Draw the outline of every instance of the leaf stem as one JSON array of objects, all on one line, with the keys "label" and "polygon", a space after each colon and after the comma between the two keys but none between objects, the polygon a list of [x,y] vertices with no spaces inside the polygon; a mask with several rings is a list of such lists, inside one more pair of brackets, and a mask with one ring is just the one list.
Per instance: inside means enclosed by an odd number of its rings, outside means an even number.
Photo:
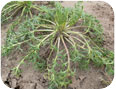
[{"label": "leaf stem", "polygon": [[70,72],[70,57],[68,49],[64,41],[63,36],[61,36],[61,39],[65,49],[67,54],[68,62],[68,69]]},{"label": "leaf stem", "polygon": [[10,6],[2,11],[2,13],[9,9],[10,8],[11,8],[18,5],[19,6],[18,4],[13,4],[15,5]]}]

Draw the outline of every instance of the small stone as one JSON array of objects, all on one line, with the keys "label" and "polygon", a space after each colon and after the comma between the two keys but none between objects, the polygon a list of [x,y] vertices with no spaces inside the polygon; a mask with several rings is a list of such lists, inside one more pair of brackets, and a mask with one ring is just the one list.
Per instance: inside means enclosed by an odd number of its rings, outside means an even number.
[{"label": "small stone", "polygon": [[11,84],[11,88],[15,88],[17,83],[17,80],[16,79],[12,79]]}]

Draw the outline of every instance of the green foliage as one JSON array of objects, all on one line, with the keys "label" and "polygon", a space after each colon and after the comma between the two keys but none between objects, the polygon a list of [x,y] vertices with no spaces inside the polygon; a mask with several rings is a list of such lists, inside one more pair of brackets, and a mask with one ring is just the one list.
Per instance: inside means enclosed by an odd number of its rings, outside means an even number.
[{"label": "green foliage", "polygon": [[[50,76],[49,81],[50,79],[49,85],[49,89],[51,89],[55,88],[53,89],[57,88],[61,89],[62,88],[67,88],[67,87],[71,82],[72,84],[71,77],[69,77],[74,75],[74,72],[63,71],[61,70],[60,72],[56,72],[55,70],[53,71],[49,71],[50,75],[49,78]],[[51,68],[51,70],[52,70],[52,69]],[[50,72],[51,72],[51,73],[50,74]],[[53,72],[55,73],[52,73]]]},{"label": "green foliage", "polygon": [[82,20],[83,20],[85,21],[81,24],[89,27],[84,30],[87,35],[89,35],[89,36],[97,45],[101,45],[102,47],[102,43],[104,39],[103,35],[103,31],[102,27],[100,23],[96,18],[91,15],[85,14],[87,13],[82,13],[82,17],[81,15]]},{"label": "green foliage", "polygon": [[28,17],[26,16],[32,17],[32,9],[35,9],[41,11],[39,8],[40,7],[38,7],[31,2],[33,1],[12,1],[8,3],[3,7],[1,15],[1,21],[2,23],[7,22],[9,21],[7,20],[11,20],[16,16],[18,15],[16,14],[19,14],[19,18],[18,16],[19,22],[23,17],[24,19],[24,16]]},{"label": "green foliage", "polygon": [[13,30],[16,26],[18,22],[16,21],[13,23],[12,24],[7,32],[6,44],[2,47],[2,54],[3,56],[8,55],[15,46],[15,43],[19,43],[18,42],[16,38],[15,32]]},{"label": "green foliage", "polygon": [[70,11],[71,11],[70,14],[69,25],[71,26],[75,25],[82,16],[83,12],[84,14],[82,2],[80,2],[76,4],[74,9],[73,7]]},{"label": "green foliage", "polygon": [[[68,17],[68,9],[66,8],[62,8],[61,4],[60,3],[56,3],[56,7],[55,12],[56,10],[54,18],[55,19],[55,23],[59,25],[60,28],[60,25],[65,25],[67,21]],[[64,16],[65,16],[65,17],[64,18]]]},{"label": "green foliage", "polygon": [[[27,60],[31,62],[35,65],[35,67],[40,69],[41,70],[47,70],[47,73],[45,73],[45,78],[49,80],[49,88],[67,88],[67,87],[71,82],[72,84],[71,78],[74,76],[76,67],[73,67],[77,62],[81,68],[87,68],[87,67],[91,60],[97,66],[101,66],[105,65],[106,67],[106,71],[110,72],[108,73],[113,73],[113,67],[114,61],[113,63],[114,56],[113,52],[106,50],[102,48],[103,35],[103,31],[101,25],[100,25],[98,20],[92,16],[87,14],[83,11],[83,7],[82,2],[78,2],[75,6],[74,8],[64,8],[60,3],[56,2],[54,8],[49,8],[44,6],[40,7],[44,12],[39,14],[38,16],[34,16],[33,18],[29,19],[27,18],[25,22],[21,23],[20,27],[19,25],[17,31],[13,31],[15,25],[8,31],[7,36],[6,45],[4,46],[2,51],[3,55],[8,54],[10,54],[9,50],[13,50],[13,48],[17,48],[23,50],[21,47],[22,44],[24,46],[25,42],[28,46],[28,49],[26,54],[19,63],[13,70],[15,74],[19,74],[20,72],[20,66],[25,62],[23,61]],[[41,55],[41,51],[43,47],[47,49],[48,48],[49,53],[48,51],[47,55],[45,51],[44,56]],[[82,23],[76,26],[75,25],[82,19]],[[76,30],[78,31],[74,31],[74,29]]]}]

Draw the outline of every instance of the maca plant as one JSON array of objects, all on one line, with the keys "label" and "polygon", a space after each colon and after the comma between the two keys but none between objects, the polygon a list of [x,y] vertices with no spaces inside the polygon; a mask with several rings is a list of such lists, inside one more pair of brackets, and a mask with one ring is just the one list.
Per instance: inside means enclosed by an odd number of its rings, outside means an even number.
[{"label": "maca plant", "polygon": [[[19,75],[21,71],[20,67],[25,61],[26,60],[33,62],[36,67],[40,69],[45,71],[44,78],[49,80],[49,88],[67,88],[70,83],[72,83],[71,78],[76,75],[75,74],[77,66],[81,67],[86,68],[90,62],[95,62],[93,63],[97,66],[102,66],[104,65],[109,73],[113,73],[113,67],[114,61],[113,63],[114,56],[113,52],[107,50],[103,48],[102,44],[103,40],[103,30],[98,20],[94,17],[85,13],[83,10],[83,7],[81,2],[77,3],[74,8],[64,8],[60,3],[56,2],[55,4],[55,8],[51,10],[49,8],[45,8],[48,13],[44,14],[40,14],[39,16],[36,16],[31,19],[27,20],[19,26],[19,30],[17,32],[13,32],[7,33],[8,36],[6,40],[6,44],[2,49],[2,55],[6,55],[10,54],[12,50],[19,50],[23,52],[24,52],[23,49],[25,49],[21,46],[27,45],[28,47],[27,53],[25,52],[26,54],[22,59],[17,66],[12,69],[15,74],[15,75]],[[43,50],[43,48],[47,48],[44,56],[41,55],[41,50]]]}]

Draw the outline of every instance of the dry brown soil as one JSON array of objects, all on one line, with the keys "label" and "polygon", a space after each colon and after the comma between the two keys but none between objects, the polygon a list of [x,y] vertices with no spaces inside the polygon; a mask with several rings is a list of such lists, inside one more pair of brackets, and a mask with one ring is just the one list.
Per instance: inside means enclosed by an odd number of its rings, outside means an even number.
[{"label": "dry brown soil", "polygon": [[[38,70],[36,70],[33,68],[31,63],[26,62],[26,65],[21,67],[21,68],[23,71],[20,77],[17,77],[13,76],[10,69],[11,69],[15,66],[16,66],[19,61],[23,55],[22,53],[18,52],[14,52],[8,57],[2,57],[1,62],[1,76],[4,83],[11,88],[29,89],[33,89],[48,88],[48,84],[47,80],[44,79],[43,74]],[[104,47],[110,50],[114,51],[114,14],[111,6],[108,4],[104,2],[96,2],[92,1],[94,2],[84,2],[84,10],[88,13],[97,17],[98,21],[99,19],[104,29],[104,34],[105,38],[104,43]],[[87,70],[83,70],[77,69],[77,73],[75,77],[72,78],[72,84],[70,84],[68,88],[79,89],[77,88],[86,89],[92,89],[96,88],[97,89],[106,87],[108,85],[104,82],[106,82],[113,78],[113,76],[110,76],[105,73],[104,73],[102,68],[97,68],[92,64],[89,65],[90,68]],[[2,45],[5,43],[6,33],[8,29],[9,24],[5,25],[2,25],[1,41]],[[66,7],[73,7],[76,2],[62,2],[62,5]]]}]

